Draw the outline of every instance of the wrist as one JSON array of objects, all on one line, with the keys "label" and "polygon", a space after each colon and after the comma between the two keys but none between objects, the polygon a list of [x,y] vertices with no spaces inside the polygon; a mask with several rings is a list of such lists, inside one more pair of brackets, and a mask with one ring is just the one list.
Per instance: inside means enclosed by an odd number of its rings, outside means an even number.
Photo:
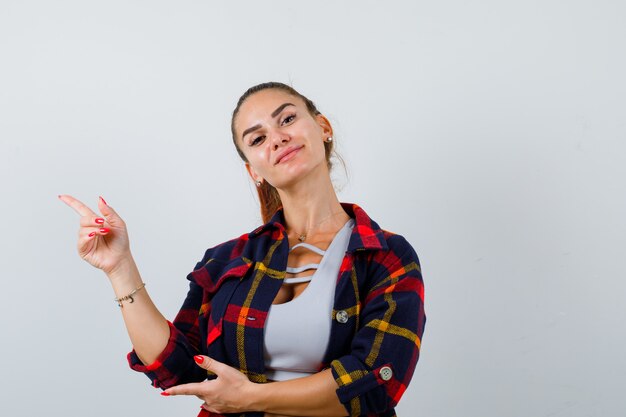
[{"label": "wrist", "polygon": [[247,399],[246,409],[250,411],[263,412],[267,412],[267,394],[270,383],[255,383],[251,382],[248,391],[245,396]]},{"label": "wrist", "polygon": [[131,255],[126,258],[124,258],[110,271],[106,272],[107,276],[114,288],[124,288],[130,286],[136,286],[137,284],[141,284],[141,279],[136,265]]}]

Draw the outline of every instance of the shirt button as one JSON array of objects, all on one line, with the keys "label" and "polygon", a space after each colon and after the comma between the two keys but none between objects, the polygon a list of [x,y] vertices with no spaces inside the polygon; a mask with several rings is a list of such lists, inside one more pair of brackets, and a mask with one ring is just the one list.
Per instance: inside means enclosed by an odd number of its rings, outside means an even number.
[{"label": "shirt button", "polygon": [[348,313],[344,310],[341,310],[336,313],[336,318],[338,322],[343,324],[347,322],[349,317]]},{"label": "shirt button", "polygon": [[387,366],[385,366],[381,368],[379,372],[380,377],[385,381],[387,381],[391,379],[393,375],[393,372],[391,368]]}]

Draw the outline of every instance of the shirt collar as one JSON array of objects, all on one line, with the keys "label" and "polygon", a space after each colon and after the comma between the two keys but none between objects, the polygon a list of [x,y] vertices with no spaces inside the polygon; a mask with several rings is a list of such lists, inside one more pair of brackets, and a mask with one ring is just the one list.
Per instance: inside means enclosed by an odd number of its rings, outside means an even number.
[{"label": "shirt collar", "polygon": [[[388,248],[384,234],[384,232],[375,221],[373,221],[361,207],[354,203],[350,203],[342,202],[341,205],[348,215],[356,221],[349,242],[347,251],[352,252],[359,250],[387,250]],[[277,229],[283,232],[285,229],[283,211],[282,207],[279,208],[268,222],[249,233],[248,236],[251,239],[263,233],[268,230]]]}]

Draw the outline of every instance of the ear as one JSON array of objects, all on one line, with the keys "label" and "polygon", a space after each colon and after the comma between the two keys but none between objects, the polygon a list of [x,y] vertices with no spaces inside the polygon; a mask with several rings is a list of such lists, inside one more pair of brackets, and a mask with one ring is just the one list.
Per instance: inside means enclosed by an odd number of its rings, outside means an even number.
[{"label": "ear", "polygon": [[318,123],[322,129],[325,140],[328,137],[332,137],[333,135],[333,130],[331,125],[327,118],[323,115],[319,114],[315,116]]},{"label": "ear", "polygon": [[246,161],[245,166],[247,171],[253,182],[260,181],[262,182],[263,180],[254,170],[251,165],[247,162]]}]

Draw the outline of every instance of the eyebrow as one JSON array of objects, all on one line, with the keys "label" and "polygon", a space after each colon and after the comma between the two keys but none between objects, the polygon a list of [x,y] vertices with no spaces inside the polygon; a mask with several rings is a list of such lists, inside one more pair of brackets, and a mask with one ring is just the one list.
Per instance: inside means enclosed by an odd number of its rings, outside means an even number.
[{"label": "eyebrow", "polygon": [[[292,106],[296,106],[292,103],[283,103],[271,113],[271,117],[273,118],[277,116],[284,108],[291,105]],[[242,139],[248,134],[262,127],[259,123],[245,130],[242,135]]]}]

